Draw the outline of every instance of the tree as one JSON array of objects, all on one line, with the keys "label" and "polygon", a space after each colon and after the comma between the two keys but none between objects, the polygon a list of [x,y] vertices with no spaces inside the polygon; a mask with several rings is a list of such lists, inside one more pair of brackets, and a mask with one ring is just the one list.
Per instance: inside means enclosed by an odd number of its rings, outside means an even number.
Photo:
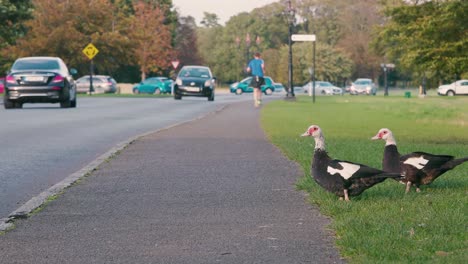
[{"label": "tree", "polygon": [[212,13],[204,12],[204,17],[201,22],[201,24],[208,28],[217,27],[218,27],[221,25],[217,22],[219,21],[219,17],[216,14]]},{"label": "tree", "polygon": [[386,56],[396,61],[400,67],[413,72],[420,76],[425,75],[443,80],[459,79],[461,75],[468,74],[468,18],[465,13],[468,8],[468,2],[461,0],[448,0],[444,1],[438,0],[412,4],[408,4],[404,2],[396,6],[390,6],[385,10],[390,21],[379,28],[374,45],[375,49],[384,51]]},{"label": "tree", "polygon": [[31,18],[32,9],[32,5],[31,1],[27,0],[18,0],[14,1],[6,0],[2,0],[0,3],[0,20],[3,23],[0,23],[0,48],[9,44],[14,44],[16,38],[25,34],[26,29],[24,26],[23,22]]},{"label": "tree", "polygon": [[[15,44],[4,49],[2,53],[11,61],[18,57],[40,55],[61,57],[68,64],[76,68],[81,72],[88,72],[88,60],[81,52],[90,41],[100,50],[94,61],[101,72],[109,72],[117,68],[119,64],[128,59],[129,41],[125,36],[125,31],[128,26],[128,22],[123,15],[116,14],[112,4],[107,0],[95,0],[91,2],[84,0],[62,1],[34,0],[33,19],[24,23],[28,30],[26,35],[18,39]],[[118,17],[122,19],[113,19]]]},{"label": "tree", "polygon": [[15,1],[5,0],[0,0],[0,21],[2,21],[0,24],[0,66],[0,71],[5,72],[8,68],[11,62],[7,54],[2,54],[1,50],[15,43],[17,38],[23,36],[26,32],[26,27],[24,26],[24,22],[32,18],[32,5],[31,1],[27,0],[19,0]]},{"label": "tree", "polygon": [[193,48],[194,43],[197,43],[196,26],[195,19],[190,16],[188,17],[181,17],[177,20],[179,21],[176,33],[175,45],[176,55],[179,60],[181,64],[190,65],[202,64],[202,61],[198,53],[198,50]]},{"label": "tree", "polygon": [[171,33],[169,27],[164,24],[165,17],[162,9],[151,5],[142,1],[137,1],[134,5],[135,15],[131,24],[131,31],[130,35],[132,40],[135,44],[134,52],[136,61],[140,68],[142,81],[146,78],[146,74],[150,72],[161,72],[170,66],[170,62],[173,56],[173,50],[171,44]]}]

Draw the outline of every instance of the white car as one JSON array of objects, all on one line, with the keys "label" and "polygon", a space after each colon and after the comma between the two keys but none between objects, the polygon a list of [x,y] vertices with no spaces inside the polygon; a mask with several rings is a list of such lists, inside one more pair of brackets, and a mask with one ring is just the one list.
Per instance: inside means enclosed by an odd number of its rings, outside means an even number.
[{"label": "white car", "polygon": [[353,95],[363,94],[372,95],[376,95],[377,88],[374,84],[371,79],[364,78],[360,78],[353,82],[350,88],[350,94]]},{"label": "white car", "polygon": [[[315,88],[316,94],[329,95],[340,95],[344,94],[342,88],[337,87],[333,85],[329,82],[321,81],[315,81]],[[313,86],[312,82],[307,82],[303,87],[304,94],[305,93],[309,93],[313,87]]]},{"label": "white car", "polygon": [[468,80],[460,80],[451,84],[438,86],[438,91],[437,89],[439,95],[445,95],[449,96],[460,95],[468,95]]}]

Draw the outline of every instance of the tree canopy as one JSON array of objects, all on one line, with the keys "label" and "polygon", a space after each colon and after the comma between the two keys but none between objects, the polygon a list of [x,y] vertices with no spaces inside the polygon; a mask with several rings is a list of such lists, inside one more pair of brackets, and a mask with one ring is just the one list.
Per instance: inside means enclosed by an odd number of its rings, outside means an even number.
[{"label": "tree canopy", "polygon": [[440,80],[452,80],[468,74],[468,18],[466,14],[468,7],[468,1],[460,0],[451,0],[447,1],[430,1],[421,3],[409,4],[403,3],[397,6],[387,8],[386,13],[390,20],[379,28],[373,47],[382,51],[388,58],[397,62],[400,67],[417,75],[426,75],[434,77]]},{"label": "tree canopy", "polygon": [[[149,75],[168,75],[172,72],[171,61],[178,58],[180,65],[195,64],[204,64],[211,67],[219,82],[228,83],[244,78],[244,68],[254,52],[260,52],[267,65],[268,74],[277,82],[287,83],[288,75],[288,50],[289,26],[291,22],[293,34],[315,34],[317,38],[315,75],[319,79],[341,85],[346,81],[361,77],[379,79],[382,75],[381,63],[395,63],[396,71],[389,77],[405,76],[418,82],[423,74],[433,81],[448,81],[468,75],[468,19],[464,13],[468,8],[468,1],[458,0],[357,0],[351,1],[319,0],[291,0],[293,9],[288,11],[288,0],[282,0],[233,16],[223,25],[218,24],[218,14],[206,12],[200,26],[196,25],[194,17],[181,17],[172,6],[172,0],[37,0],[27,1],[0,0],[0,18],[7,23],[0,24],[0,66],[4,72],[17,57],[35,55],[59,56],[82,73],[87,74],[89,60],[82,54],[82,50],[90,41],[100,50],[94,60],[98,73],[114,75],[116,79],[137,82]],[[310,78],[309,69],[312,65],[312,44],[295,42],[292,46],[293,50],[294,83],[302,84]]]}]

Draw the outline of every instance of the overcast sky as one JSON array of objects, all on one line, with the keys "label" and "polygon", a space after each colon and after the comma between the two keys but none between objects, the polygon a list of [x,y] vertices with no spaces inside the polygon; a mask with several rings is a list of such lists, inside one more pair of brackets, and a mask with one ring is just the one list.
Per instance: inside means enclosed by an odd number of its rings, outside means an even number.
[{"label": "overcast sky", "polygon": [[197,24],[199,25],[203,17],[203,12],[214,13],[218,15],[220,24],[223,25],[228,21],[230,17],[242,12],[249,12],[255,8],[264,6],[270,3],[276,2],[279,0],[173,0],[173,5],[178,9],[182,16],[191,16],[195,18]]}]

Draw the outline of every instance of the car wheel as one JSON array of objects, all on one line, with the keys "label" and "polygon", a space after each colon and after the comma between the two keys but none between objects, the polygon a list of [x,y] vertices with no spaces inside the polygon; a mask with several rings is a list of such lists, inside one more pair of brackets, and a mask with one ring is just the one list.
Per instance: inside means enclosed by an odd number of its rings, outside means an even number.
[{"label": "car wheel", "polygon": [[19,102],[15,102],[14,105],[15,108],[17,108],[21,109],[23,106],[23,104]]},{"label": "car wheel", "polygon": [[240,88],[237,88],[235,92],[236,95],[241,95],[243,92],[244,91]]},{"label": "car wheel", "polygon": [[181,100],[182,98],[183,97],[175,92],[174,93],[174,99],[177,100]]},{"label": "car wheel", "polygon": [[267,95],[271,95],[273,92],[271,88],[267,88],[267,90],[266,88],[264,94]]},{"label": "car wheel", "polygon": [[63,90],[62,99],[62,101],[60,101],[60,107],[63,108],[69,108],[71,106],[70,95],[70,88],[67,86],[65,86]]},{"label": "car wheel", "polygon": [[156,88],[154,92],[155,95],[160,95],[161,94],[161,90],[158,88]]},{"label": "car wheel", "polygon": [[10,100],[7,99],[5,95],[3,99],[4,107],[6,109],[10,109],[15,108],[15,103]]},{"label": "car wheel", "polygon": [[455,95],[454,91],[451,90],[447,92],[447,96],[454,96]]},{"label": "car wheel", "polygon": [[214,101],[215,94],[213,90],[208,97],[208,101]]},{"label": "car wheel", "polygon": [[139,94],[140,93],[138,89],[136,88],[137,89],[133,89],[133,93],[135,94]]}]

